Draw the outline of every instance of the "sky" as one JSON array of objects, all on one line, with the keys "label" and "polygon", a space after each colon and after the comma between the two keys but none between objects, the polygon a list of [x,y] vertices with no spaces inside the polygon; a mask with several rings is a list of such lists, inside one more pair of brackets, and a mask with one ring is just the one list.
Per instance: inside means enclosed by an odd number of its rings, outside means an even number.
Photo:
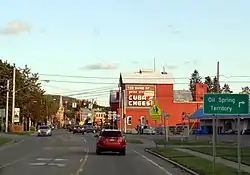
[{"label": "sky", "polygon": [[[184,77],[187,79],[175,80],[175,89],[187,89],[190,75],[196,68],[202,77],[216,75],[216,62],[220,61],[220,80],[222,84],[228,83],[235,92],[240,91],[241,87],[250,85],[250,75],[249,71],[250,59],[250,0],[222,0],[218,1],[212,0],[208,1],[192,0],[100,0],[38,0],[34,1],[28,0],[0,0],[0,57],[20,67],[27,65],[35,72],[40,73],[40,79],[44,89],[49,93],[65,95],[73,95],[73,97],[95,99],[99,104],[108,105],[109,101],[109,89],[116,89],[120,72],[135,72],[142,68],[153,68],[153,60],[156,59],[156,71],[162,71],[164,65],[166,71],[172,73],[175,78]],[[51,76],[56,74],[65,75],[73,77],[61,77]]]}]

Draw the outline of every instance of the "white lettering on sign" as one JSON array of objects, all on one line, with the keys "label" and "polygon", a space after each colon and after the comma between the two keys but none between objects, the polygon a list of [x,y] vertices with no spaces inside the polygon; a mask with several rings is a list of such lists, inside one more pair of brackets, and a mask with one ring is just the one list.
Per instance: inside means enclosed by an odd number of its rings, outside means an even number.
[{"label": "white lettering on sign", "polygon": [[208,100],[208,102],[213,103],[223,103],[221,104],[227,103],[231,103],[235,104],[235,98],[224,98],[220,97],[217,99],[214,97],[209,97]]},{"label": "white lettering on sign", "polygon": [[132,106],[145,107],[149,107],[153,105],[153,101],[128,101],[128,106]]},{"label": "white lettering on sign", "polygon": [[220,111],[231,112],[232,111],[232,107],[228,107],[222,106],[221,107],[215,106],[210,106],[211,111]]},{"label": "white lettering on sign", "polygon": [[153,85],[128,85],[126,86],[127,102],[127,106],[130,107],[149,107],[153,105],[154,104],[155,92],[155,86]]},{"label": "white lettering on sign", "polygon": [[235,99],[233,98],[222,98],[220,97],[218,102],[221,103],[231,103],[235,104]]}]

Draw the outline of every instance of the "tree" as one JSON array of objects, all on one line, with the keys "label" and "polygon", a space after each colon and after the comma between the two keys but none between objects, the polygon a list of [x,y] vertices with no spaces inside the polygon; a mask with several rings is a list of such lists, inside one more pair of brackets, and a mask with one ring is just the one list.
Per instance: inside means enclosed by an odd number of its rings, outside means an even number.
[{"label": "tree", "polygon": [[[39,77],[37,73],[32,73],[28,66],[23,67],[25,68],[16,68],[16,77],[15,82],[16,86],[15,105],[16,108],[20,108],[20,123],[23,123],[28,117],[34,122],[40,121],[44,121],[45,118],[50,111],[46,110],[48,106],[50,110],[50,107],[54,105],[51,101],[47,101],[44,97],[44,91],[41,87],[41,85],[38,81]],[[12,78],[14,65],[10,65],[7,61],[4,62],[0,59],[0,97],[1,95],[0,102],[0,108],[6,108],[6,84],[7,80],[10,80],[10,92],[12,89]],[[9,105],[12,106],[12,96],[10,93]],[[53,114],[57,110],[56,107],[53,107]],[[11,116],[11,108],[9,108],[9,116]],[[10,122],[12,117],[9,117]]]},{"label": "tree", "polygon": [[204,85],[205,84],[206,84],[208,89],[207,88],[207,92],[210,93],[212,90],[213,86],[213,82],[210,76],[209,76],[205,77]]},{"label": "tree", "polygon": [[224,85],[221,90],[222,93],[232,93],[234,92],[230,90],[230,86],[228,84],[224,84]]},{"label": "tree", "polygon": [[[211,93],[219,93],[221,92],[220,85],[218,83],[217,77],[214,77],[213,79]],[[218,91],[219,88],[219,92]]]},{"label": "tree", "polygon": [[239,93],[244,94],[250,94],[250,88],[247,86],[243,87],[242,86],[242,91]]},{"label": "tree", "polygon": [[195,93],[196,95],[195,89],[195,85],[198,83],[202,83],[202,79],[197,70],[195,69],[193,73],[192,72],[189,85],[189,89],[191,92],[193,100],[195,100]]}]

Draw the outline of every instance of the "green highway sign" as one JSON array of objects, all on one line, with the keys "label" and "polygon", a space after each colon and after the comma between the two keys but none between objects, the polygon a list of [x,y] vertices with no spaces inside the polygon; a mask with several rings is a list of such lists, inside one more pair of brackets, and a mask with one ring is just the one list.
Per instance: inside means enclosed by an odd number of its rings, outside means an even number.
[{"label": "green highway sign", "polygon": [[211,114],[232,115],[236,115],[245,114],[245,115],[249,113],[249,95],[247,94],[205,94],[204,97],[204,114]]}]

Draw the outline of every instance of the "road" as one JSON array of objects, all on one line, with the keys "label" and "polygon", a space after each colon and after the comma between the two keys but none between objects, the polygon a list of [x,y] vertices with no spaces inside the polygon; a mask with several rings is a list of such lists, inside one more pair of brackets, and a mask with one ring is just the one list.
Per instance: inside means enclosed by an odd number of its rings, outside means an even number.
[{"label": "road", "polygon": [[136,175],[140,174],[149,175],[155,174],[160,175],[173,175],[177,174],[182,175],[188,175],[188,173],[184,172],[176,167],[143,151],[143,147],[132,144],[127,146],[127,156],[122,156],[111,154],[97,156],[95,153],[95,146],[96,138],[94,138],[92,134],[85,134],[85,136],[72,134],[62,130],[58,130],[53,133],[52,137],[42,137],[30,136],[24,137],[24,141],[11,147],[7,147],[1,150],[0,151],[0,175],[19,175],[23,174],[28,175],[53,175],[57,174],[64,175],[97,175],[101,174],[114,175]]}]

